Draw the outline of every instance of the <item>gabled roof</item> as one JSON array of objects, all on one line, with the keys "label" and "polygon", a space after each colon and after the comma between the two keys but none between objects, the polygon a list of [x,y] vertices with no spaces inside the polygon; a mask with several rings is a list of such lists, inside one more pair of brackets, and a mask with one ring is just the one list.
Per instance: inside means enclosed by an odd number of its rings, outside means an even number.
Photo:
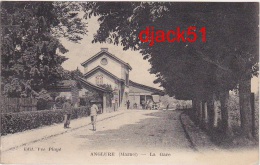
[{"label": "gabled roof", "polygon": [[104,53],[115,60],[122,64],[126,66],[131,70],[132,70],[132,67],[127,63],[123,61],[114,55],[110,53],[106,50],[103,50],[102,48],[102,50],[84,62],[80,64],[83,66],[87,64],[95,59],[99,57]]},{"label": "gabled roof", "polygon": [[102,92],[112,92],[111,90],[98,86],[95,85],[87,81],[83,78],[81,77],[77,77],[76,80],[64,80],[58,83],[57,85],[53,86],[49,86],[48,85],[47,90],[64,91],[70,91],[72,87],[77,85],[80,89],[84,87],[84,85],[92,88]]},{"label": "gabled roof", "polygon": [[134,82],[130,80],[129,81],[129,86],[137,87],[146,89],[152,91],[153,91],[154,94],[163,95],[166,93],[162,90],[158,89],[148,86]]},{"label": "gabled roof", "polygon": [[91,87],[97,90],[104,92],[113,92],[111,90],[103,88],[104,87],[97,86],[87,81],[83,78],[82,77],[78,77],[78,81],[82,83],[87,86]]},{"label": "gabled roof", "polygon": [[81,88],[81,85],[75,80],[63,80],[61,82],[60,80],[57,84],[53,85],[50,85],[46,87],[46,89],[51,90],[55,89],[56,90],[70,90],[72,87],[77,86],[79,88]]},{"label": "gabled roof", "polygon": [[124,79],[121,79],[116,76],[102,67],[100,66],[98,66],[94,68],[88,72],[84,74],[84,77],[87,77],[98,71],[100,71],[117,80],[122,82],[126,82],[125,81]]},{"label": "gabled roof", "polygon": [[60,81],[57,85],[58,86],[64,86],[67,87],[74,86],[78,83],[74,80],[64,80]]}]

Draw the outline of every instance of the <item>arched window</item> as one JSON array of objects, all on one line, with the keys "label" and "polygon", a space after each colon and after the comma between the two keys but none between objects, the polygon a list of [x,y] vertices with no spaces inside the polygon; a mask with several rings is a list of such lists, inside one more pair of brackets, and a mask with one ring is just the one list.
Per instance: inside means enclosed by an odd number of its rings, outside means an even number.
[{"label": "arched window", "polygon": [[99,74],[101,75],[97,75],[96,78],[96,84],[98,85],[102,85],[103,83],[103,75]]}]

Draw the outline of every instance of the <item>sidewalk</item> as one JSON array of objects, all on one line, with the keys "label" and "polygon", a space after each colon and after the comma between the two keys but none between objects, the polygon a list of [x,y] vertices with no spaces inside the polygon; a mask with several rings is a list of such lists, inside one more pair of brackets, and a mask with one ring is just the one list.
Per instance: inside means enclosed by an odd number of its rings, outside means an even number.
[{"label": "sidewalk", "polygon": [[218,151],[221,149],[217,146],[211,141],[209,136],[202,130],[197,126],[194,123],[189,117],[189,116],[184,113],[182,113],[180,117],[181,122],[183,126],[185,133],[186,131],[186,136],[189,141],[190,141],[191,145],[191,147],[196,151],[200,151],[198,152],[205,150],[210,151],[208,150],[214,151]]},{"label": "sidewalk", "polygon": [[[5,152],[11,150],[33,143],[46,139],[63,134],[67,132],[70,132],[75,130],[86,126],[91,124],[90,117],[88,116],[89,117],[84,117],[77,119],[71,120],[70,128],[68,129],[64,129],[63,127],[63,123],[55,124],[48,126],[46,126],[26,131],[13,134],[9,134],[1,137],[1,152]],[[100,115],[98,115],[97,122],[116,116],[120,115],[125,112],[122,110],[118,111],[109,113],[104,113]]]}]

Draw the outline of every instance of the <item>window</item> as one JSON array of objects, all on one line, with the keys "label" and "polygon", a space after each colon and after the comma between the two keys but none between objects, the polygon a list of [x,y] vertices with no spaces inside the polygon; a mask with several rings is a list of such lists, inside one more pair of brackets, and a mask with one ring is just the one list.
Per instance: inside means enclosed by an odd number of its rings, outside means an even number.
[{"label": "window", "polygon": [[103,65],[107,65],[108,63],[107,59],[106,58],[102,58],[101,61],[102,66]]},{"label": "window", "polygon": [[103,75],[97,75],[96,78],[96,84],[98,85],[102,85],[103,83]]}]

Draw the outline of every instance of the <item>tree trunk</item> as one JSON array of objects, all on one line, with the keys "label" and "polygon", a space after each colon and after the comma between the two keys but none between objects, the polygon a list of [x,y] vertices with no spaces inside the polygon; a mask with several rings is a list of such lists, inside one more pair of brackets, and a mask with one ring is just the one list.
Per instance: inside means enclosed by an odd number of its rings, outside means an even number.
[{"label": "tree trunk", "polygon": [[254,93],[251,93],[251,98],[250,96],[251,104],[252,118],[252,136],[255,137],[256,137],[256,126],[255,123],[256,125],[255,120],[256,122],[255,113],[255,97]]},{"label": "tree trunk", "polygon": [[195,116],[194,114],[195,118],[196,123],[198,120],[198,116],[197,103],[197,99],[195,97],[194,102],[194,110]]},{"label": "tree trunk", "polygon": [[201,111],[200,100],[196,98],[194,100],[194,105],[195,117],[195,121],[199,124],[200,124],[201,118]]},{"label": "tree trunk", "polygon": [[196,108],[197,110],[197,116],[199,125],[201,125],[202,121],[202,104],[200,103],[203,103],[199,100],[197,100]]},{"label": "tree trunk", "polygon": [[215,113],[214,118],[214,127],[216,128],[219,126],[218,123],[219,125],[218,121],[220,117],[221,119],[221,115],[219,113],[220,105],[220,101],[216,99],[214,101],[214,115]]},{"label": "tree trunk", "polygon": [[203,101],[202,102],[202,128],[206,129],[207,127],[207,102]]},{"label": "tree trunk", "polygon": [[193,99],[192,102],[192,107],[193,113],[195,116],[196,112],[195,103],[195,99]]},{"label": "tree trunk", "polygon": [[200,100],[198,104],[199,112],[199,124],[202,128],[203,126],[203,108],[202,110],[203,106],[202,103],[203,105],[203,101]]},{"label": "tree trunk", "polygon": [[222,121],[221,119],[222,123],[222,129],[225,134],[225,135],[230,136],[232,136],[233,135],[230,124],[229,114],[228,110],[229,96],[229,91],[227,90],[222,92],[221,92],[220,96],[221,108],[221,115]]},{"label": "tree trunk", "polygon": [[246,137],[247,138],[252,138],[252,111],[250,102],[251,86],[251,80],[249,79],[245,80],[241,80],[239,84],[239,95],[240,109],[241,123],[242,135]]},{"label": "tree trunk", "polygon": [[208,100],[207,105],[208,119],[209,129],[212,129],[217,126],[217,108],[215,104],[216,100],[216,96],[213,92],[212,96],[211,94]]}]

